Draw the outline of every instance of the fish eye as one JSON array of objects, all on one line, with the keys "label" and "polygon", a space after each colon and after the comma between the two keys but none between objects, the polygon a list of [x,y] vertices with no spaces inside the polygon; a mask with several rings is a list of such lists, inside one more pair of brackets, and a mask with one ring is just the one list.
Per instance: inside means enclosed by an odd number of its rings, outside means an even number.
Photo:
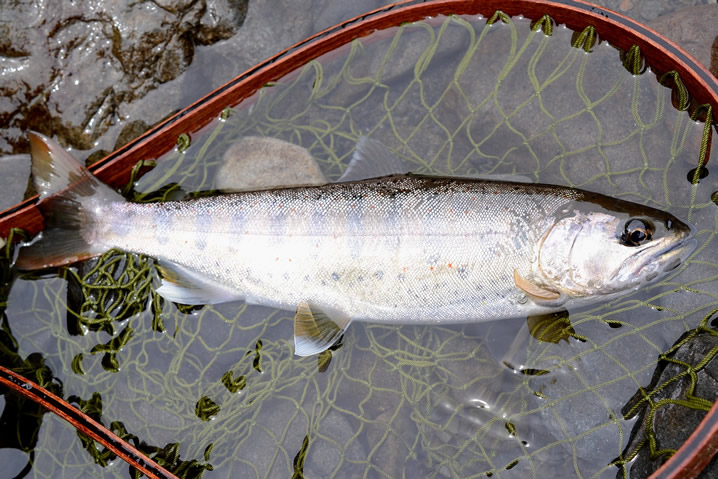
[{"label": "fish eye", "polygon": [[654,229],[653,224],[646,220],[638,218],[632,218],[627,221],[624,226],[624,231],[621,237],[621,242],[627,246],[638,246],[646,242],[651,240]]}]

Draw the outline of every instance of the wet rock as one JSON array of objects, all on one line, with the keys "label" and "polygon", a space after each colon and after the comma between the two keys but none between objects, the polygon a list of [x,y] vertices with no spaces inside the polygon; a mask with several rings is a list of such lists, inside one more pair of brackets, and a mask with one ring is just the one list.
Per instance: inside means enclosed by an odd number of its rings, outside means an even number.
[{"label": "wet rock", "polygon": [[[116,150],[138,137],[151,127],[142,120],[136,120],[125,124],[119,134],[115,142],[113,150]],[[102,159],[112,152],[109,150],[103,149],[96,150],[86,158],[85,163],[88,166]]]},{"label": "wet rock", "polygon": [[716,36],[716,25],[718,25],[718,4],[689,7],[681,9],[669,14],[661,16],[646,24],[668,38],[674,41],[708,68],[711,64],[711,46]]},{"label": "wet rock", "polygon": [[0,211],[7,209],[23,200],[23,195],[25,191],[30,173],[30,166],[29,155],[21,154],[19,155],[11,155],[0,157],[0,191],[2,191],[2,195],[0,195]]},{"label": "wet rock", "polygon": [[[246,13],[247,0],[172,0],[163,2],[81,2],[54,4],[36,1],[29,2],[11,1],[3,6],[3,14],[0,20],[0,72],[4,78],[1,85],[0,124],[6,125],[0,132],[0,152],[6,153],[24,151],[27,147],[21,133],[28,129],[62,137],[66,145],[85,150],[95,147],[95,140],[113,126],[127,120],[127,112],[120,105],[139,101],[150,91],[172,80],[185,70],[193,59],[196,47],[230,38],[242,24]],[[129,109],[135,114],[147,114],[150,125],[173,108],[167,106],[159,111]]]},{"label": "wet rock", "polygon": [[118,149],[141,135],[149,129],[150,125],[141,120],[135,120],[124,125],[118,136],[113,149]]},{"label": "wet rock", "polygon": [[253,137],[245,137],[231,146],[224,154],[223,164],[218,173],[217,186],[220,190],[229,191],[247,190],[291,185],[319,185],[327,183],[326,179],[313,158],[305,148],[297,145],[273,138]]},{"label": "wet rock", "polygon": [[[700,333],[678,348],[670,357],[670,361],[661,361],[649,386],[643,391],[639,391],[624,409],[624,413],[630,411],[636,402],[642,398],[646,392],[666,385],[651,397],[653,404],[664,399],[690,401],[689,396],[706,399],[712,402],[718,395],[718,360],[714,357],[709,359],[705,367],[698,371],[695,386],[690,375],[685,375],[672,382],[666,382],[686,371],[686,366],[677,363],[696,365],[705,359],[718,344],[718,337],[705,332]],[[653,421],[656,440],[656,449],[678,449],[696,428],[706,414],[704,410],[692,408],[668,402],[656,409]],[[639,452],[630,470],[631,477],[647,477],[660,467],[666,456],[660,455],[654,458],[650,458],[650,451],[647,443]],[[631,434],[630,442],[624,451],[624,455],[632,451],[646,438],[647,416],[650,410],[645,406],[641,406],[639,419]],[[702,477],[715,477],[718,473],[718,464],[714,459],[702,473]]]}]

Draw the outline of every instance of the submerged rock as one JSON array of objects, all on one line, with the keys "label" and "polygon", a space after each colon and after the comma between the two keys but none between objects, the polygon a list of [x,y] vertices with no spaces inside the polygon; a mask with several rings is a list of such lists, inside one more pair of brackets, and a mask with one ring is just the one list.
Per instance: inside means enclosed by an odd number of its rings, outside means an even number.
[{"label": "submerged rock", "polygon": [[235,191],[267,188],[292,185],[319,185],[328,183],[326,179],[313,158],[305,148],[282,140],[266,137],[246,137],[235,143],[225,152],[222,165],[217,176],[217,188],[226,192]]},{"label": "submerged rock", "polygon": [[659,33],[674,41],[708,68],[711,64],[711,45],[716,35],[716,25],[718,25],[718,5],[702,5],[683,8],[676,11],[659,17],[649,22],[648,26],[654,29]]}]

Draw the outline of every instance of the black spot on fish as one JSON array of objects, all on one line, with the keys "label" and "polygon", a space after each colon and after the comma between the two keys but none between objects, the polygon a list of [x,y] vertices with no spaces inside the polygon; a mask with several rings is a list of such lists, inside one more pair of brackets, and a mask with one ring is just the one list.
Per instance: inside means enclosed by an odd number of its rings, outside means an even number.
[{"label": "black spot on fish", "polygon": [[463,267],[459,267],[457,271],[460,278],[462,279],[466,279],[468,276],[468,272],[467,268]]},{"label": "black spot on fish", "polygon": [[334,281],[338,281],[340,277],[338,274],[339,273],[334,272],[331,276]]},{"label": "black spot on fish", "polygon": [[384,272],[382,271],[376,271],[374,275],[377,279],[382,280],[384,275]]},{"label": "black spot on fish", "polygon": [[271,234],[277,237],[281,237],[287,235],[287,223],[286,219],[285,208],[280,208],[270,216],[269,230]]},{"label": "black spot on fish", "polygon": [[157,228],[156,230],[157,234],[157,240],[160,245],[167,244],[169,240],[169,233],[171,230],[173,222],[173,218],[170,212],[159,209],[156,208],[154,218],[155,224]]},{"label": "black spot on fish", "polygon": [[136,214],[133,210],[129,209],[124,215],[123,221],[119,222],[113,222],[112,227],[112,233],[118,236],[122,237],[126,236],[131,232],[134,221]]},{"label": "black spot on fish", "polygon": [[243,232],[246,228],[247,216],[243,208],[234,211],[231,217],[230,223],[230,227],[233,232]]},{"label": "black spot on fish", "polygon": [[212,221],[212,217],[205,212],[199,210],[196,222],[197,238],[195,242],[195,246],[200,250],[204,250],[207,245],[207,234],[211,226]]},{"label": "black spot on fish", "polygon": [[327,218],[325,213],[321,210],[316,210],[312,215],[311,220],[311,229],[314,231],[325,231],[327,228]]}]

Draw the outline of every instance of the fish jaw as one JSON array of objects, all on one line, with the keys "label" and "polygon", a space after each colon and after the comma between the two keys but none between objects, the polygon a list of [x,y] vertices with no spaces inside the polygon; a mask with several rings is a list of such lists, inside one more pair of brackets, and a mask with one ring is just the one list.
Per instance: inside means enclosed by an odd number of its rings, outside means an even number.
[{"label": "fish jaw", "polygon": [[638,274],[645,277],[645,283],[651,282],[663,274],[674,270],[681,266],[693,252],[697,246],[697,240],[691,237],[688,237],[678,242],[667,239],[662,240],[660,244],[653,245],[645,250],[637,264],[627,263],[615,274],[615,281],[625,283]]}]

